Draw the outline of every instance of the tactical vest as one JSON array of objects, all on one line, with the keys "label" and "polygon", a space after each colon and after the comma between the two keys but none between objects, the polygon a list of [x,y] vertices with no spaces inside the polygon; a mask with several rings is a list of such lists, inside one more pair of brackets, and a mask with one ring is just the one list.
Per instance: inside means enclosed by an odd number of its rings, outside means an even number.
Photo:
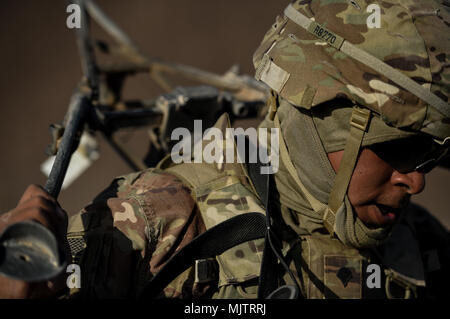
[{"label": "tactical vest", "polygon": [[[289,258],[291,269],[299,282],[304,298],[371,298],[396,297],[401,298],[414,296],[417,287],[412,282],[391,270],[373,267],[367,272],[368,266],[378,260],[367,251],[359,250],[345,246],[337,239],[327,234],[300,235],[295,241],[283,242],[282,252]],[[207,229],[235,216],[252,212],[265,213],[264,208],[246,169],[242,163],[193,163],[173,164],[169,155],[157,166],[178,177],[190,187]],[[264,244],[264,238],[240,244],[216,257],[218,268],[218,290],[214,298],[256,298]],[[197,261],[204,264],[203,274],[199,274],[201,267],[196,267],[196,278],[202,278],[203,282],[213,279],[215,270],[208,261]],[[224,116],[215,124],[226,137],[225,128],[230,127],[228,117]],[[283,278],[287,284],[291,283],[286,273]]]}]

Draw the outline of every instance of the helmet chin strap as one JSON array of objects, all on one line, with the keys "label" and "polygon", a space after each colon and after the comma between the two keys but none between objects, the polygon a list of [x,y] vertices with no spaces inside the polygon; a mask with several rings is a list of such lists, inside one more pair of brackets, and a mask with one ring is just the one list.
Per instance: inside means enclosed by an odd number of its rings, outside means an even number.
[{"label": "helmet chin strap", "polygon": [[344,153],[328,199],[328,205],[323,216],[324,226],[332,236],[335,231],[335,225],[336,213],[343,202],[355,167],[363,139],[370,122],[371,112],[369,109],[361,108],[355,105],[350,120],[350,130],[344,150]]}]

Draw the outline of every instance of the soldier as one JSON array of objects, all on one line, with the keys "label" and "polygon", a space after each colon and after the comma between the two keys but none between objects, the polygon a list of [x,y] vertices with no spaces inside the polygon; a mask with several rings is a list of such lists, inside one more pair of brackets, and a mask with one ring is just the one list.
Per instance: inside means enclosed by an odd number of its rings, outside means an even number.
[{"label": "soldier", "polygon": [[[292,2],[269,30],[254,55],[256,77],[272,88],[268,114],[259,128],[279,128],[279,168],[266,185],[252,173],[252,166],[236,162],[174,164],[168,156],[154,168],[117,178],[81,212],[70,219],[68,229],[64,213],[56,202],[37,186],[30,186],[16,208],[2,216],[0,228],[21,220],[34,219],[53,230],[65,247],[69,245],[73,261],[81,266],[81,287],[65,292],[65,275],[51,283],[32,285],[0,276],[0,295],[12,297],[63,295],[88,298],[137,297],[148,292],[146,285],[173,255],[209,229],[236,216],[253,212],[270,214],[268,236],[241,243],[212,258],[196,260],[196,265],[173,277],[158,296],[170,298],[247,298],[266,297],[273,289],[287,284],[303,298],[412,298],[449,296],[444,283],[449,282],[450,257],[448,232],[424,209],[409,203],[410,197],[421,192],[425,184],[424,176],[447,154],[450,134],[449,80],[448,65],[450,12],[446,1],[375,1],[381,12],[381,28],[368,28],[367,1],[334,1],[313,0]],[[225,136],[229,121],[225,114],[215,125]],[[270,265],[270,253],[277,261]],[[204,145],[221,141],[203,141]]]}]

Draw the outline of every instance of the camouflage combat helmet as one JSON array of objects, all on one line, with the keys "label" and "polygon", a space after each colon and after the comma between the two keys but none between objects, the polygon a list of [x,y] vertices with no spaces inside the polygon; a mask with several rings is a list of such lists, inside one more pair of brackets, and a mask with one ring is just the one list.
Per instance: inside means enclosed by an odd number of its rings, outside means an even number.
[{"label": "camouflage combat helmet", "polygon": [[[381,1],[347,0],[297,0],[290,4],[267,33],[254,55],[255,77],[270,86],[275,94],[295,107],[305,110],[313,110],[316,106],[340,98],[352,101],[354,105],[350,120],[350,132],[346,141],[341,167],[336,177],[324,217],[324,225],[332,233],[335,213],[343,201],[365,133],[371,126],[370,118],[374,116],[396,130],[430,137],[445,150],[450,143],[450,107],[448,103],[450,88],[450,76],[448,58],[450,50],[450,3],[445,0],[416,1],[410,0],[403,1],[393,0]],[[367,22],[378,9],[381,24],[374,27]],[[314,205],[315,199],[306,192],[312,207],[321,205]],[[272,107],[271,111],[277,127],[276,108]],[[293,171],[291,163],[287,167]],[[284,146],[280,145],[281,153]]]}]

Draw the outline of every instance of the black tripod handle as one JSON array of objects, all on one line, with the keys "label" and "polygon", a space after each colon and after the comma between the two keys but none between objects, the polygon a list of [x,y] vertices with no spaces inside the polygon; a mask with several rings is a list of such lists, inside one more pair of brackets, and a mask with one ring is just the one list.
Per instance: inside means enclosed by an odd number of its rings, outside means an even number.
[{"label": "black tripod handle", "polygon": [[90,107],[90,102],[87,97],[80,93],[75,93],[72,97],[67,115],[67,124],[62,138],[48,179],[44,188],[52,197],[56,199],[60,192],[70,161],[72,155],[78,144],[79,135],[83,128],[88,111]]}]

